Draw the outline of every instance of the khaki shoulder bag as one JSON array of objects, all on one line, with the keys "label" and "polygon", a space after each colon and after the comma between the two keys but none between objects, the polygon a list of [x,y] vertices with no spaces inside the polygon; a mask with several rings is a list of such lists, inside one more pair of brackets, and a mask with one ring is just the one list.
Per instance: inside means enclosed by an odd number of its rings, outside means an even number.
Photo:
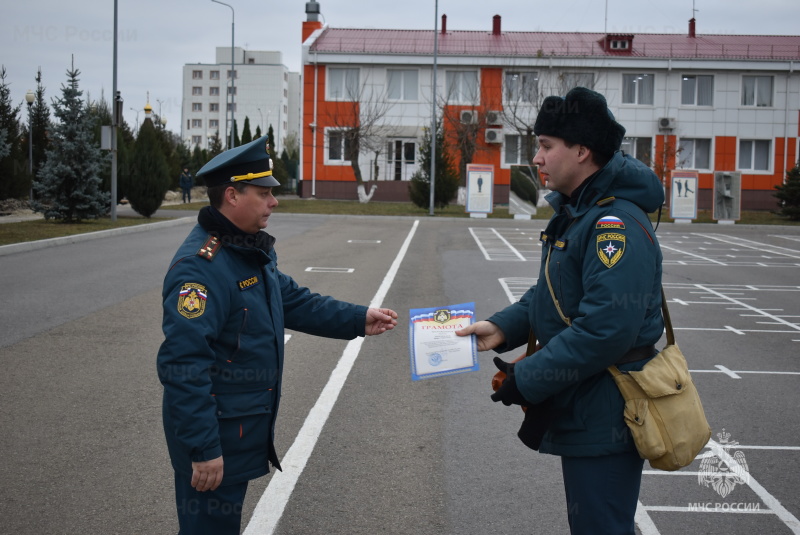
[{"label": "khaki shoulder bag", "polygon": [[[625,401],[624,418],[641,458],[649,460],[651,467],[662,470],[673,471],[691,464],[710,439],[711,433],[698,392],[693,382],[684,356],[676,343],[665,294],[662,286],[662,308],[668,344],[639,371],[621,372],[615,364],[608,368]],[[549,275],[549,250],[545,272],[550,293],[559,314],[566,324],[571,326],[571,320],[564,315],[551,285]]]}]

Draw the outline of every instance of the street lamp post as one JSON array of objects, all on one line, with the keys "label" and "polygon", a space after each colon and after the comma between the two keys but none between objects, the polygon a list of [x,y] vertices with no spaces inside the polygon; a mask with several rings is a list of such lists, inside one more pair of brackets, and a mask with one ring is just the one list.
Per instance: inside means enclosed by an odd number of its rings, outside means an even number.
[{"label": "street lamp post", "polygon": [[229,149],[234,148],[234,91],[235,87],[234,82],[235,78],[234,63],[234,25],[235,15],[234,8],[229,4],[216,0],[211,0],[212,2],[227,6],[231,9],[232,13],[231,36],[231,68],[230,77],[231,81],[230,90],[230,134]]},{"label": "street lamp post", "polygon": [[130,106],[130,110],[134,111],[136,114],[136,126],[135,133],[134,131],[135,136],[138,136],[139,122],[138,118],[139,112],[139,110],[135,108],[131,107]]},{"label": "street lamp post", "polygon": [[31,177],[30,197],[30,201],[33,202],[33,172],[32,149],[32,105],[35,99],[35,94],[32,90],[28,90],[25,97],[28,106],[29,122],[29,173]]}]

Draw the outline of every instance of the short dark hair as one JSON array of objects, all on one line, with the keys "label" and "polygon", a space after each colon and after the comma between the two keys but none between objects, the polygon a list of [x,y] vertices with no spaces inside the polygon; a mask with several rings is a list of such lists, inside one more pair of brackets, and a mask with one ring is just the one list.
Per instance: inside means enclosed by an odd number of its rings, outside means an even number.
[{"label": "short dark hair", "polygon": [[207,189],[207,195],[209,199],[210,205],[217,209],[221,208],[224,195],[224,193],[228,187],[232,187],[242,194],[250,185],[245,183],[237,182],[226,184],[211,187]]},{"label": "short dark hair", "polygon": [[[599,167],[602,168],[610,161],[614,154],[602,153],[587,146],[591,152],[592,162]],[[570,148],[579,143],[574,143],[567,140],[563,140],[566,147]]]}]

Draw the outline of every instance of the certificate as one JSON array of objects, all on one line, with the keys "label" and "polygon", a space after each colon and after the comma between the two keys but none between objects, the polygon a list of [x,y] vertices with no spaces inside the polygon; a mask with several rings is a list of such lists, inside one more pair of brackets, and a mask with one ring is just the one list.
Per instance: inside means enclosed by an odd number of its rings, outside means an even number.
[{"label": "certificate", "polygon": [[412,380],[417,380],[479,370],[475,335],[460,337],[454,332],[474,323],[474,303],[467,303],[442,307],[414,309],[410,310],[409,334],[410,338],[409,342]]}]

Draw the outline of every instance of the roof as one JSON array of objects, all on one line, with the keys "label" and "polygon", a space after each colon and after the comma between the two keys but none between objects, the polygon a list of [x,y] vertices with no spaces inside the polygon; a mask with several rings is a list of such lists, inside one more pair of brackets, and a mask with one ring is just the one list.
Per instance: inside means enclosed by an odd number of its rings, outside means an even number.
[{"label": "roof", "polygon": [[[439,55],[448,56],[566,57],[600,57],[617,56],[649,58],[788,60],[800,60],[800,36],[760,35],[711,35],[697,34],[695,38],[684,34],[634,34],[630,51],[604,50],[606,35],[619,36],[619,34],[565,32],[503,32],[499,35],[480,31],[449,31],[438,38]],[[433,55],[434,30],[351,29],[325,28],[310,48],[311,52],[361,54]]]}]

